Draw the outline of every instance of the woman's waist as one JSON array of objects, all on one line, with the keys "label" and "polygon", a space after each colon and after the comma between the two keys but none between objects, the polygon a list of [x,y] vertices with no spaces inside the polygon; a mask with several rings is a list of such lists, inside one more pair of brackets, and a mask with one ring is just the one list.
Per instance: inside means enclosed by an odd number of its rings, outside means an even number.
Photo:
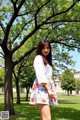
[{"label": "woman's waist", "polygon": [[[45,75],[46,80],[47,79],[51,79],[52,81],[52,76]],[[35,81],[38,81],[37,77],[36,76]]]},{"label": "woman's waist", "polygon": [[52,76],[46,76],[46,78],[48,82],[52,81]]},{"label": "woman's waist", "polygon": [[[46,90],[41,83],[39,85],[37,78],[36,78],[34,82],[34,86],[38,88],[38,89],[42,91]],[[48,86],[52,89],[54,88],[54,82],[50,76],[47,76],[47,82]]]}]

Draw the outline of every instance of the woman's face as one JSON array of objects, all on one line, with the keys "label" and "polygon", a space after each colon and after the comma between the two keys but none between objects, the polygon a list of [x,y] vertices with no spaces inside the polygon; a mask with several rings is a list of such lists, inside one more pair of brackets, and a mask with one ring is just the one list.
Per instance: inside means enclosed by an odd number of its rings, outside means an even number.
[{"label": "woman's face", "polygon": [[45,57],[49,54],[50,50],[50,48],[48,44],[45,44],[42,50],[43,57],[44,55]]}]

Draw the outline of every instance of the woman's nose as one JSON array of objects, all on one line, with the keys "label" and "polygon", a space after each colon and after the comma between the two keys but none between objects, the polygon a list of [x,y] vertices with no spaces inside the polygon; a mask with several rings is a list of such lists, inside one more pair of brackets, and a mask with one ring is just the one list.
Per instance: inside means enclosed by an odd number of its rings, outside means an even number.
[{"label": "woman's nose", "polygon": [[44,50],[47,51],[47,49]]}]

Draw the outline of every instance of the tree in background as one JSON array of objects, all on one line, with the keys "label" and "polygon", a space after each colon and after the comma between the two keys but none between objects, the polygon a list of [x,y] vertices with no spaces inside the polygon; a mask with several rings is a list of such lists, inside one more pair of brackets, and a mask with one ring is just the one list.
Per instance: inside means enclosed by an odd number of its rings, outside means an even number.
[{"label": "tree in background", "polygon": [[80,79],[75,79],[76,87],[76,93],[79,94],[80,88]]},{"label": "tree in background", "polygon": [[[0,47],[2,48],[4,61],[5,74],[4,79],[5,80],[4,89],[5,93],[4,98],[4,110],[5,110],[9,111],[10,115],[15,114],[13,101],[12,82],[12,74],[15,67],[18,64],[36,48],[32,44],[30,45],[28,50],[27,50],[17,58],[17,56],[14,60],[14,56],[16,52],[17,51],[23,47],[26,43],[28,41],[31,39],[35,44],[36,45],[38,41],[42,40],[44,38],[51,40],[51,43],[58,44],[64,48],[68,49],[69,50],[74,50],[74,48],[77,48],[79,52],[80,48],[80,40],[79,42],[80,35],[79,31],[80,19],[80,7],[79,0],[64,0],[66,1],[58,0],[57,1],[51,0],[26,0],[1,0],[0,3],[1,3],[0,8]],[[14,46],[15,42],[19,43]],[[36,39],[32,39],[33,37],[34,35]]]},{"label": "tree in background", "polygon": [[69,91],[72,95],[72,90],[75,90],[76,85],[75,87],[75,81],[74,74],[69,70],[65,70],[63,73],[61,79],[60,77],[61,81],[61,87],[63,90],[67,90],[67,94],[69,95]]},{"label": "tree in background", "polygon": [[29,67],[26,63],[25,65],[22,69],[22,71],[20,75],[20,87],[22,88],[26,88],[26,98],[27,102],[28,100],[29,91],[32,86],[33,82],[35,78],[34,70],[32,64],[30,65],[29,63]]}]

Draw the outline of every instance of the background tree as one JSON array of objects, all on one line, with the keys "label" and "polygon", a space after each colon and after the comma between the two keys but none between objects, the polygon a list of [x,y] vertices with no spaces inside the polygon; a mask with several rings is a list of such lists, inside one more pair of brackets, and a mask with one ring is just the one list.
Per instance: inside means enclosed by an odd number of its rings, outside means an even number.
[{"label": "background tree", "polygon": [[[19,58],[13,59],[14,57],[15,52],[25,45],[27,41],[28,41],[34,36],[32,35],[36,36],[36,39],[32,39],[32,40],[36,45],[38,41],[44,38],[51,40],[51,43],[57,43],[61,45],[64,49],[64,45],[67,50],[75,50],[71,48],[77,48],[79,52],[80,47],[80,43],[79,38],[80,38],[79,33],[80,15],[79,12],[80,7],[79,0],[64,0],[66,1],[58,0],[57,1],[51,0],[40,0],[42,1],[36,0],[26,0],[10,0],[4,1],[6,0],[1,0],[0,13],[0,45],[3,51],[4,57],[5,75],[4,79],[5,81],[4,88],[5,94],[4,99],[5,97],[4,106],[4,110],[8,110],[10,113],[11,114],[15,114],[14,109],[13,99],[12,84],[12,73],[15,66],[19,63],[35,49],[31,44],[28,51],[27,49]],[[14,44],[17,42],[18,43],[14,48]]]},{"label": "background tree", "polygon": [[67,90],[67,94],[69,95],[69,91],[72,95],[72,90],[76,89],[75,88],[75,81],[74,74],[69,70],[65,70],[64,73],[63,72],[61,79],[60,77],[61,81],[61,87],[63,90]]},{"label": "background tree", "polygon": [[79,94],[80,88],[80,79],[75,79],[76,87],[76,93]]},{"label": "background tree", "polygon": [[20,84],[21,88],[26,88],[26,98],[27,102],[28,100],[29,91],[32,86],[33,82],[35,78],[35,76],[32,64],[30,65],[29,63],[29,66],[24,66],[22,69],[22,71],[20,75],[20,81],[21,79]]}]

